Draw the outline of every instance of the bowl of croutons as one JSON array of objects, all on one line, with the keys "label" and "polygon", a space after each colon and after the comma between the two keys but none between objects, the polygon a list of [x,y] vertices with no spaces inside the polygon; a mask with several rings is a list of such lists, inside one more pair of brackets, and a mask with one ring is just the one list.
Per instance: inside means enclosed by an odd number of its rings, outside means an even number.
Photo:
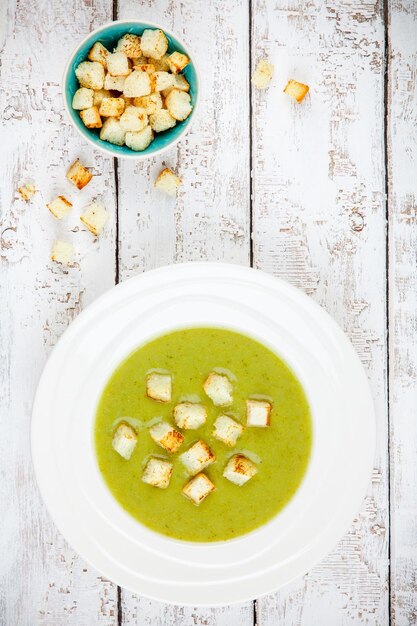
[{"label": "bowl of croutons", "polygon": [[198,71],[188,49],[177,37],[164,28],[148,22],[130,20],[112,22],[90,33],[77,47],[71,56],[65,71],[63,90],[65,107],[70,120],[78,132],[97,149],[116,157],[143,159],[164,151],[177,142],[189,129],[197,109],[199,86]]}]

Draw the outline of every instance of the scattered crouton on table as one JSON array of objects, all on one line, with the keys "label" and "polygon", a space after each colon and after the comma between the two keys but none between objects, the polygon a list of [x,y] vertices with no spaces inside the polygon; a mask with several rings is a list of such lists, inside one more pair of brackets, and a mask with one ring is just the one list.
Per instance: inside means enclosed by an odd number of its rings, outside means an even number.
[{"label": "scattered crouton on table", "polygon": [[164,168],[160,173],[157,178],[154,184],[155,188],[171,196],[176,196],[177,188],[181,185],[182,181],[173,171],[168,168]]},{"label": "scattered crouton on table", "polygon": [[68,265],[72,262],[74,254],[74,249],[73,245],[67,242],[60,240],[56,240],[53,245],[50,256],[52,261],[64,265]]},{"label": "scattered crouton on table", "polygon": [[25,183],[25,184],[18,188],[18,192],[23,200],[27,203],[36,192],[37,190],[35,186],[33,184],[29,183]]},{"label": "scattered crouton on table", "polygon": [[309,90],[309,86],[298,82],[292,79],[290,79],[284,89],[284,93],[285,93],[293,97],[299,104],[307,94]]},{"label": "scattered crouton on table", "polygon": [[86,186],[90,182],[92,178],[92,174],[86,167],[82,165],[78,158],[71,166],[66,174],[66,178],[74,184],[80,190]]},{"label": "scattered crouton on table", "polygon": [[80,218],[84,225],[96,236],[100,235],[104,228],[108,220],[108,213],[101,203],[97,201],[93,201],[88,205],[85,208]]},{"label": "scattered crouton on table", "polygon": [[68,214],[72,207],[72,203],[63,196],[58,196],[46,206],[52,214],[58,219],[62,219],[64,217]]},{"label": "scattered crouton on table", "polygon": [[273,76],[274,66],[265,59],[261,59],[258,64],[254,73],[252,77],[252,84],[258,89],[262,90],[268,87]]}]

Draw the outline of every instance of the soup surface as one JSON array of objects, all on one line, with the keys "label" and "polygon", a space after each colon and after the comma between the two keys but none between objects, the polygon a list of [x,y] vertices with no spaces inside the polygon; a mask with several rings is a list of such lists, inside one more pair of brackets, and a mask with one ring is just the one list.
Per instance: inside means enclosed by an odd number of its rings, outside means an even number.
[{"label": "soup surface", "polygon": [[[277,514],[289,501],[299,486],[307,467],[312,443],[312,428],[309,407],[301,385],[287,365],[275,354],[257,341],[238,333],[218,328],[191,328],[163,335],[137,349],[117,368],[105,387],[98,406],[95,424],[95,441],[98,464],[105,481],[116,500],[138,521],[157,532],[182,540],[208,542],[230,539],[256,529]],[[200,401],[207,408],[207,422],[197,430],[182,430],[185,440],[177,453],[172,455],[166,452],[152,440],[147,429],[160,418],[174,425],[173,408],[179,401]],[[216,455],[216,462],[204,470],[217,489],[197,506],[182,494],[182,489],[189,479],[186,470],[178,458],[193,443],[202,438]],[[246,398],[263,396],[272,403],[270,426],[265,428],[247,427],[233,449],[212,437],[213,423],[219,414],[226,414],[246,425]],[[227,408],[215,407],[203,390],[203,383],[209,373],[224,367],[233,383],[233,405]],[[167,489],[159,489],[141,481],[143,470],[151,455],[169,459],[174,465],[171,481]],[[237,486],[222,476],[228,458],[239,452],[256,462],[258,473],[242,486]],[[157,369],[168,370],[172,376],[172,401],[166,404],[158,403],[146,396],[146,379],[148,371]],[[130,423],[138,433],[138,441],[130,460],[125,460],[112,447],[113,434],[121,420]]]}]

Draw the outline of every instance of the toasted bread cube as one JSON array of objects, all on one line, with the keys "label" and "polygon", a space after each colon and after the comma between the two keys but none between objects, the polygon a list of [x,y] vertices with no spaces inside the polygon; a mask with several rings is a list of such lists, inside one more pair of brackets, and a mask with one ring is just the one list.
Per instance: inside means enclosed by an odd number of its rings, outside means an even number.
[{"label": "toasted bread cube", "polygon": [[72,101],[72,108],[76,110],[81,110],[90,108],[93,106],[94,92],[93,90],[84,87],[80,87],[74,94]]},{"label": "toasted bread cube", "polygon": [[184,453],[180,455],[180,459],[190,475],[194,475],[200,472],[215,461],[216,457],[209,447],[203,440],[199,440]]},{"label": "toasted bread cube", "polygon": [[111,74],[106,74],[104,82],[104,86],[105,90],[112,91],[117,91],[122,93],[124,89],[125,79],[126,81],[126,76],[119,76],[115,77],[110,75]]},{"label": "toasted bread cube", "polygon": [[232,396],[233,388],[232,384],[226,375],[215,373],[217,372],[211,372],[204,383],[203,387],[206,394],[213,402],[217,406],[227,406],[233,404],[233,398]]},{"label": "toasted bread cube", "polygon": [[170,374],[162,374],[154,372],[149,374],[148,375],[146,381],[147,392],[147,396],[152,399],[161,402],[166,403],[171,401],[172,387],[172,379]]},{"label": "toasted bread cube", "polygon": [[65,177],[74,184],[80,190],[86,186],[91,180],[92,176],[91,172],[85,167],[81,163],[78,159],[71,165]]},{"label": "toasted bread cube", "polygon": [[155,442],[166,450],[171,453],[177,452],[183,442],[184,438],[182,434],[176,430],[169,423],[163,422],[159,422],[150,428],[150,435]]},{"label": "toasted bread cube", "polygon": [[252,400],[250,399],[246,401],[247,413],[247,426],[252,427],[266,427],[270,425],[271,404],[266,401],[256,400]]},{"label": "toasted bread cube", "polygon": [[121,422],[117,428],[114,434],[112,442],[112,446],[115,451],[126,460],[130,459],[137,443],[137,434],[135,430],[126,422]]},{"label": "toasted bread cube", "polygon": [[151,93],[151,83],[149,75],[147,72],[143,72],[138,70],[134,70],[126,79],[124,86],[123,92],[125,97],[139,97],[147,95]]},{"label": "toasted bread cube", "polygon": [[140,41],[141,41],[139,36],[131,33],[127,33],[121,37],[118,42],[115,51],[124,53],[127,57],[131,59],[141,56],[141,50]]},{"label": "toasted bread cube", "polygon": [[178,427],[184,429],[197,429],[205,423],[207,418],[207,412],[205,407],[200,404],[188,402],[183,402],[176,405],[174,409],[174,420]]},{"label": "toasted bread cube", "polygon": [[123,98],[115,98],[112,97],[108,98],[103,98],[100,107],[99,112],[101,116],[106,117],[119,117],[123,114],[125,107],[125,102]]},{"label": "toasted bread cube", "polygon": [[150,144],[153,140],[154,136],[151,126],[146,126],[143,130],[136,132],[127,132],[125,138],[125,142],[126,146],[135,151],[142,151],[146,149]]},{"label": "toasted bread cube", "polygon": [[123,113],[120,118],[120,124],[122,129],[128,132],[137,132],[145,128],[148,124],[148,117],[141,108],[133,106],[128,106]]},{"label": "toasted bread cube", "polygon": [[244,430],[243,425],[226,415],[221,415],[214,421],[214,426],[213,437],[226,444],[227,446],[232,447],[236,445],[237,440],[242,434]]},{"label": "toasted bread cube", "polygon": [[17,189],[22,199],[27,203],[36,192],[37,190],[35,186],[30,183],[26,183]]},{"label": "toasted bread cube", "polygon": [[159,109],[156,113],[149,115],[149,122],[152,128],[156,132],[162,132],[171,128],[176,125],[176,121],[166,109]]},{"label": "toasted bread cube", "polygon": [[258,89],[262,90],[268,88],[269,84],[273,77],[274,65],[269,63],[265,59],[261,59],[258,64],[254,73],[252,77],[252,84]]},{"label": "toasted bread cube", "polygon": [[103,88],[105,72],[102,64],[97,62],[85,61],[86,62],[81,62],[75,70],[75,73],[81,86],[95,90]]},{"label": "toasted bread cube", "polygon": [[133,69],[136,70],[145,72],[149,74],[149,75],[153,74],[156,70],[156,68],[154,64],[146,63],[137,63],[133,65]]},{"label": "toasted bread cube", "polygon": [[168,47],[168,41],[162,30],[156,29],[154,30],[148,29],[143,31],[141,39],[141,48],[142,54],[153,59],[161,59],[167,51]]},{"label": "toasted bread cube", "polygon": [[231,482],[239,486],[243,485],[255,475],[258,471],[256,465],[248,458],[240,454],[235,454],[228,462],[222,475]]},{"label": "toasted bread cube", "polygon": [[99,111],[97,107],[94,106],[90,108],[80,111],[80,116],[84,124],[88,128],[102,128],[102,123]]},{"label": "toasted bread cube", "polygon": [[168,56],[167,62],[170,70],[173,74],[179,74],[186,66],[191,60],[185,55],[176,51]]},{"label": "toasted bread cube", "polygon": [[161,58],[157,60],[155,59],[151,59],[151,62],[155,65],[156,71],[169,71],[169,67],[168,60],[169,55],[168,54],[164,54]]},{"label": "toasted bread cube", "polygon": [[155,113],[162,108],[163,104],[161,94],[158,92],[137,98],[134,98],[134,106],[142,108],[144,112],[148,115],[154,114]]},{"label": "toasted bread cube", "polygon": [[93,201],[85,207],[80,219],[85,226],[96,236],[99,236],[103,230],[107,222],[109,217],[108,213],[101,203],[97,201]]},{"label": "toasted bread cube", "polygon": [[111,143],[117,145],[123,145],[125,141],[126,132],[121,129],[120,121],[113,117],[109,117],[104,123],[102,128],[100,132],[100,139]]},{"label": "toasted bread cube", "polygon": [[99,42],[95,42],[88,54],[88,59],[91,61],[98,62],[102,64],[105,69],[107,65],[106,60],[110,53],[104,45]]},{"label": "toasted bread cube", "polygon": [[160,173],[155,181],[154,186],[161,191],[171,196],[175,196],[177,192],[177,188],[181,185],[182,181],[173,171],[168,168],[164,168]]},{"label": "toasted bread cube", "polygon": [[152,76],[152,81],[153,91],[157,91],[157,92],[165,90],[173,87],[174,83],[174,76],[167,72],[160,71],[156,71]]},{"label": "toasted bread cube", "polygon": [[52,261],[64,265],[69,265],[72,261],[74,254],[74,249],[73,245],[67,242],[60,240],[56,240],[53,245],[50,256]]},{"label": "toasted bread cube", "polygon": [[291,96],[295,98],[298,103],[302,101],[308,92],[309,90],[309,86],[298,82],[292,79],[290,79],[284,89],[284,93],[286,93]]},{"label": "toasted bread cube", "polygon": [[116,52],[110,53],[107,57],[107,67],[108,73],[112,76],[128,76],[131,71],[128,57],[122,52]]},{"label": "toasted bread cube", "polygon": [[72,207],[72,203],[65,198],[65,197],[61,195],[56,197],[53,201],[48,204],[47,203],[47,207],[52,214],[58,219],[62,219],[64,217],[68,214]]},{"label": "toasted bread cube", "polygon": [[158,488],[165,489],[169,486],[170,481],[173,470],[173,464],[165,460],[155,457],[151,457],[147,463],[143,473],[142,480],[144,482]]},{"label": "toasted bread cube", "polygon": [[166,98],[165,103],[166,106],[171,115],[177,120],[181,121],[187,118],[190,114],[192,110],[191,99],[190,95],[186,92],[173,88]]},{"label": "toasted bread cube", "polygon": [[201,473],[192,478],[182,489],[182,493],[196,505],[198,506],[211,492],[215,490],[215,486],[205,474]]},{"label": "toasted bread cube", "polygon": [[173,85],[168,89],[166,89],[161,92],[165,99],[171,91],[175,88],[180,90],[181,91],[189,92],[190,88],[190,86],[183,74],[178,74],[176,75],[172,75],[173,77]]},{"label": "toasted bread cube", "polygon": [[100,107],[101,103],[104,98],[110,98],[111,94],[109,90],[104,89],[100,89],[93,92],[93,106]]}]

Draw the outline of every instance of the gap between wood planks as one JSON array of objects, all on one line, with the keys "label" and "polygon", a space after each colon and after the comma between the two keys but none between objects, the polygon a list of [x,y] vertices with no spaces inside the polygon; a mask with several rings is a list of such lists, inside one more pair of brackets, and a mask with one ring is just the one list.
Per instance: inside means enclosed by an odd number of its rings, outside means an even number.
[{"label": "gap between wood planks", "polygon": [[389,18],[389,0],[383,0],[383,14],[382,16],[384,28],[384,91],[383,114],[384,133],[383,144],[384,153],[385,199],[385,266],[386,277],[385,280],[386,289],[385,294],[386,350],[386,395],[387,417],[387,455],[388,459],[387,470],[388,516],[388,613],[389,623],[393,622],[392,591],[391,548],[392,544],[391,540],[392,536],[391,525],[391,486],[390,421],[390,313],[389,308],[390,286],[389,279],[390,259],[389,252],[390,242],[389,219],[389,158],[388,154],[389,126],[389,80],[390,58]]}]

